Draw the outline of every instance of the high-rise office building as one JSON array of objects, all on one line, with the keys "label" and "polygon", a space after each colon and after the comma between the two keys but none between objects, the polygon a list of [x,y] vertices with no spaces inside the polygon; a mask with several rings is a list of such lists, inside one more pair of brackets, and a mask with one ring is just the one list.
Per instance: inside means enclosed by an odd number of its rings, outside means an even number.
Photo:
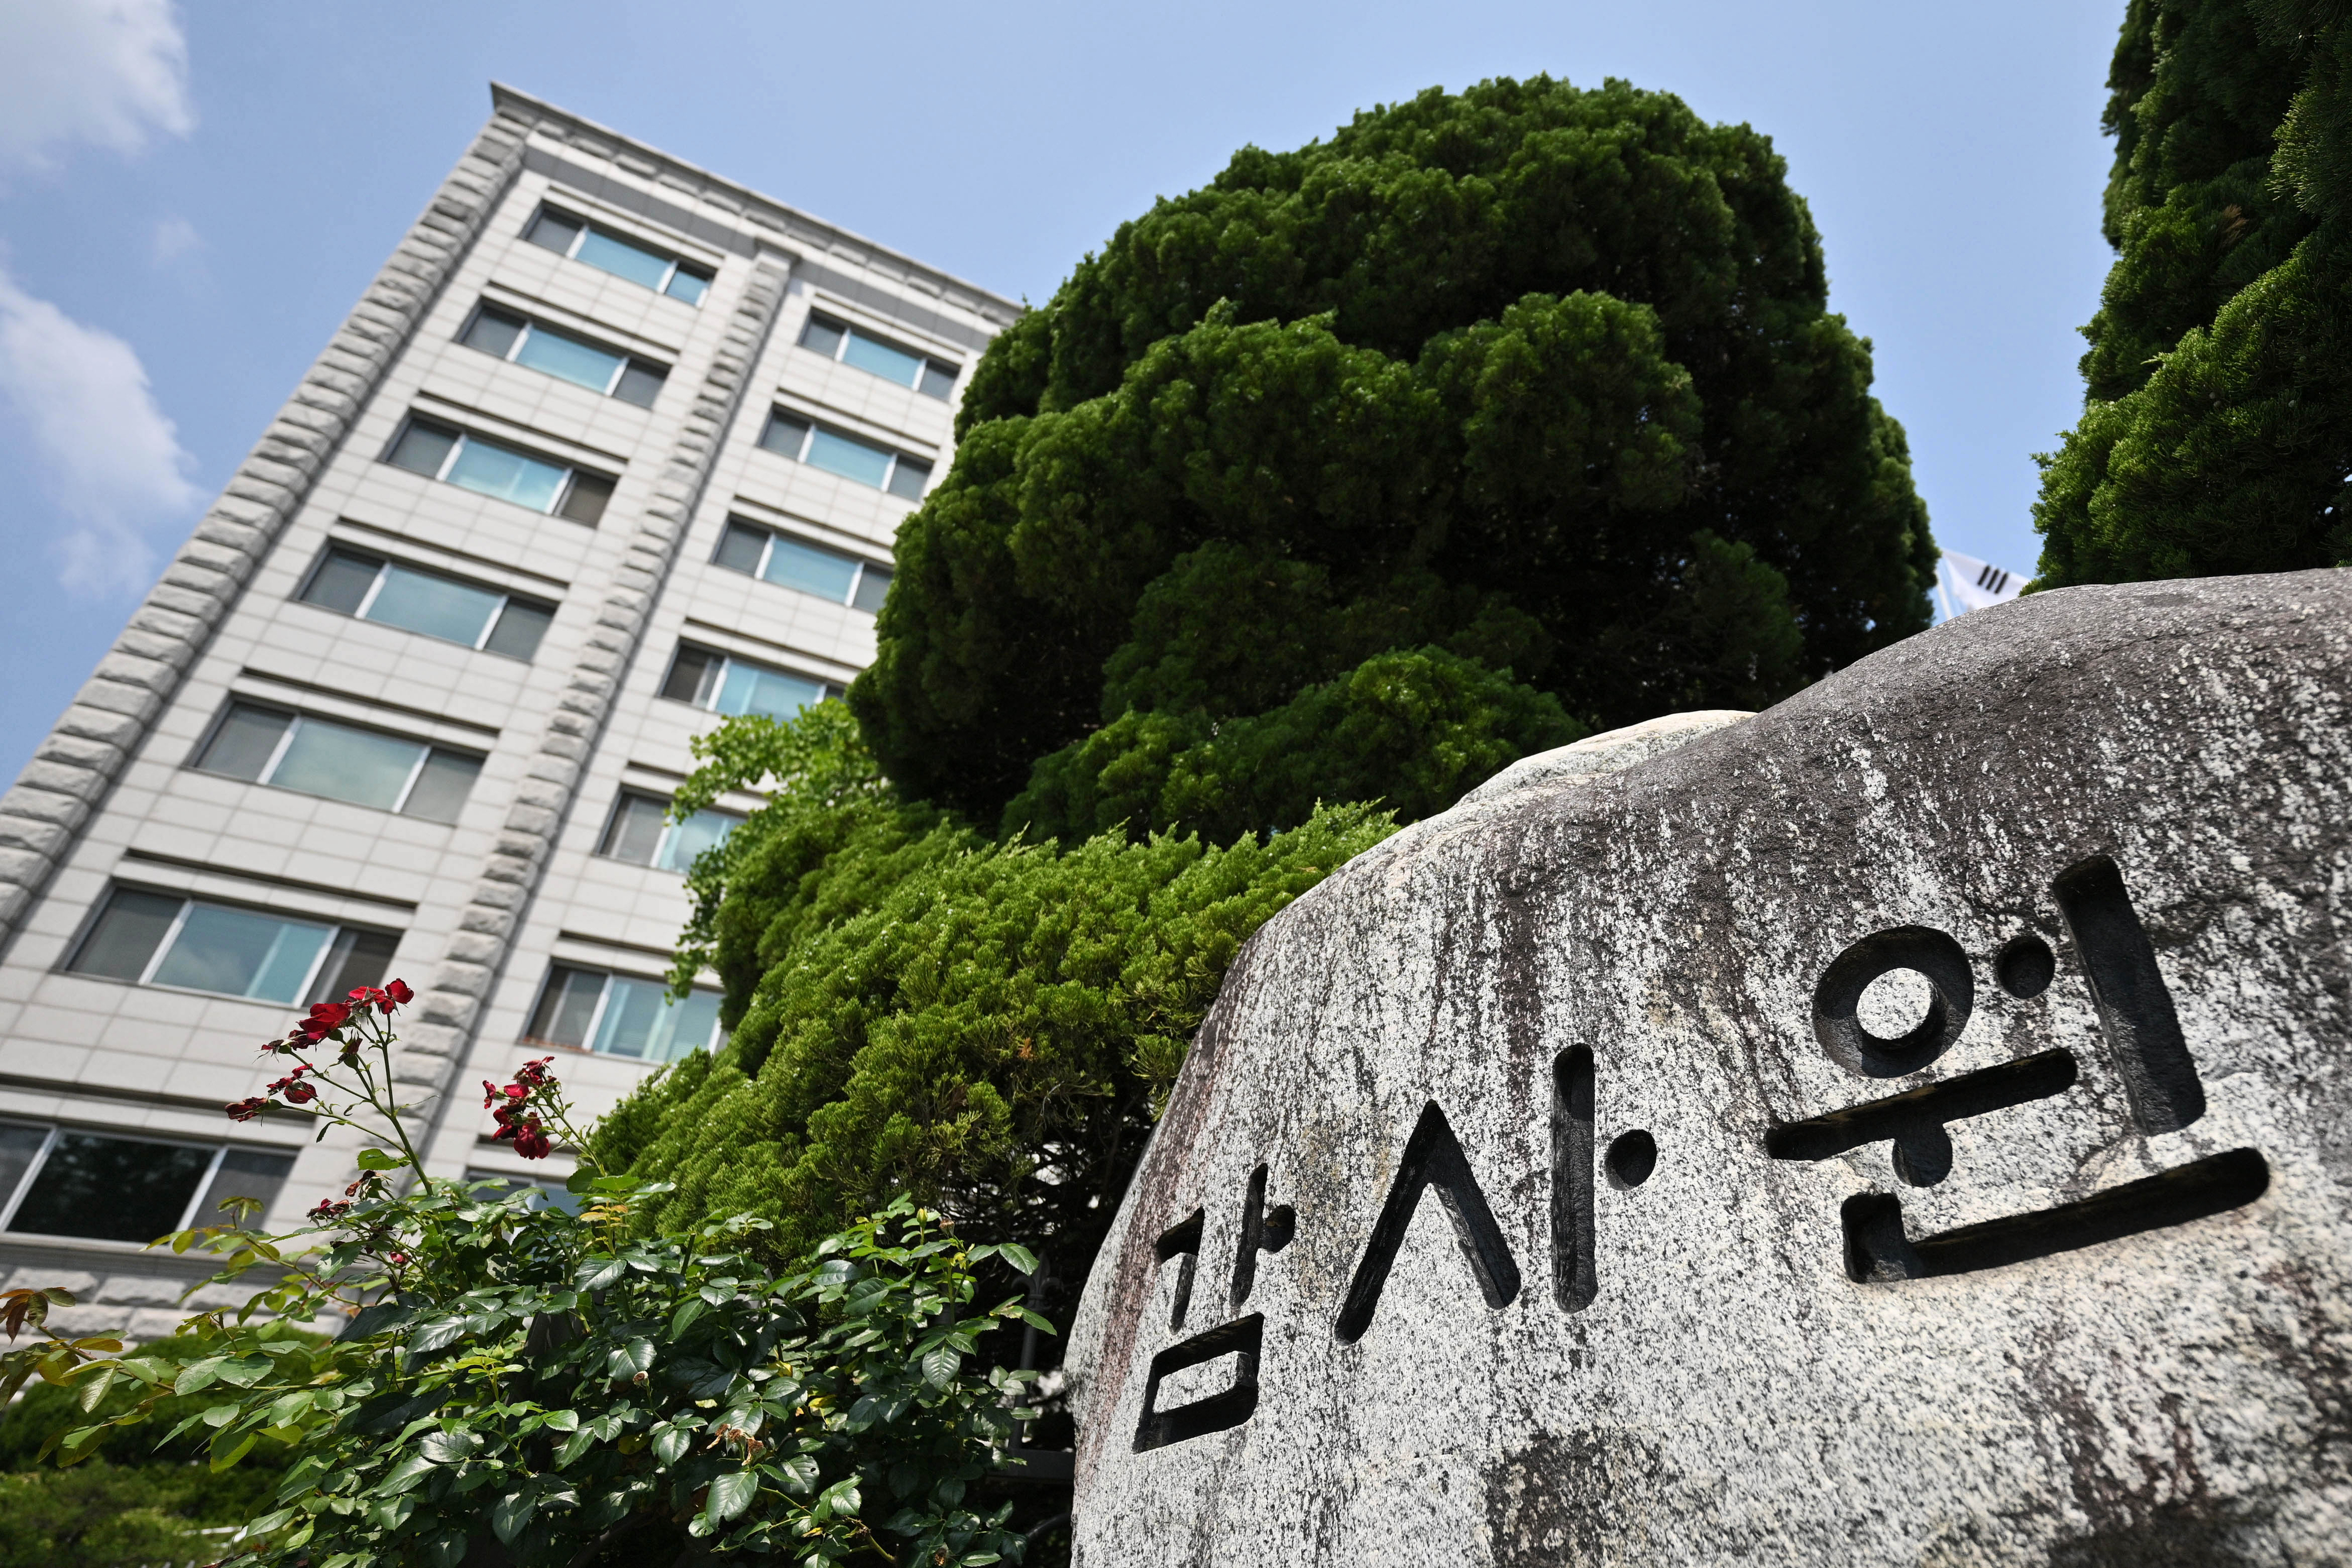
[{"label": "high-rise office building", "polygon": [[349,1180],[354,1146],[286,1116],[233,1124],[222,1109],[276,1075],[256,1051],[310,1003],[398,976],[415,988],[398,1070],[406,1096],[427,1102],[432,1174],[560,1180],[563,1159],[531,1166],[498,1143],[470,1086],[546,1052],[592,1116],[660,1063],[715,1040],[717,995],[667,1004],[662,979],[688,907],[680,870],[732,820],[728,810],[665,821],[693,737],[729,714],[788,714],[838,689],[869,661],[897,526],[948,462],[953,409],[977,356],[1018,305],[518,92],[494,87],[494,113],[0,805],[0,1274],[83,1290],[78,1322],[152,1334],[177,1322],[173,1298],[208,1267],[142,1246],[246,1193],[281,1228]]}]

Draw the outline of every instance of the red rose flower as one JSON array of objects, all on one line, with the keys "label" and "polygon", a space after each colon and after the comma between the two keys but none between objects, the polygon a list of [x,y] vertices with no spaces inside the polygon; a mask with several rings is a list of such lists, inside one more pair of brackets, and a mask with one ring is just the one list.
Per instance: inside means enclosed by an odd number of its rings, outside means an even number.
[{"label": "red rose flower", "polygon": [[284,1098],[291,1103],[305,1104],[316,1099],[318,1092],[315,1086],[306,1083],[292,1083],[284,1092]]},{"label": "red rose flower", "polygon": [[517,1153],[526,1159],[537,1159],[544,1157],[551,1152],[551,1143],[544,1133],[536,1129],[530,1129],[518,1135],[515,1142]]},{"label": "red rose flower", "polygon": [[394,1005],[404,1005],[413,999],[414,993],[402,980],[395,978],[384,989],[384,993]]},{"label": "red rose flower", "polygon": [[226,1108],[226,1115],[241,1123],[257,1118],[266,1108],[267,1101],[259,1097],[249,1097],[239,1102],[229,1103]]}]

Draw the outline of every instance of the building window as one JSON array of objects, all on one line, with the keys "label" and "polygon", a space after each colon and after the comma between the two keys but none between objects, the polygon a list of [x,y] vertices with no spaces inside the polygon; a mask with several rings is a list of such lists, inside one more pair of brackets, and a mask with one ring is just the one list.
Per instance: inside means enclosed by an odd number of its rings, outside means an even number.
[{"label": "building window", "polygon": [[696,811],[683,822],[667,821],[668,801],[653,796],[625,790],[619,798],[598,850],[598,854],[632,863],[683,873],[690,870],[697,856],[723,841],[742,820],[740,814],[709,809]]},{"label": "building window", "polygon": [[960,372],[957,365],[919,353],[839,321],[812,313],[799,340],[801,346],[832,359],[868,371],[935,398],[945,400],[950,396]]},{"label": "building window", "polygon": [[698,305],[707,292],[713,275],[708,270],[555,208],[541,207],[524,237],[531,243],[692,305]]},{"label": "building window", "polygon": [[288,1005],[342,998],[352,988],[380,984],[397,944],[397,935],[126,887],[116,887],[66,967],[71,972]]},{"label": "building window", "polygon": [[339,546],[331,548],[299,596],[304,602],[456,643],[467,647],[528,661],[533,657],[555,607]]},{"label": "building window", "polygon": [[841,695],[842,688],[825,682],[687,644],[680,645],[660,695],[730,716],[751,713],[787,720],[815,702]]},{"label": "building window", "polygon": [[385,455],[386,462],[481,494],[592,526],[599,521],[614,486],[612,479],[436,423],[412,417]]},{"label": "building window", "polygon": [[664,983],[559,965],[553,967],[532,1019],[527,1043],[558,1045],[654,1062],[673,1061],[696,1051],[714,1048],[719,1039],[719,995],[697,990],[682,1002],[670,1001]]},{"label": "building window", "polygon": [[666,380],[666,367],[603,346],[486,303],[478,308],[459,339],[467,346],[640,406],[651,406]]},{"label": "building window", "polygon": [[931,472],[929,463],[777,410],[772,412],[759,443],[771,451],[835,475],[910,499],[919,499]]},{"label": "building window", "polygon": [[727,524],[714,559],[715,564],[871,612],[881,607],[892,575],[888,570],[849,555],[818,546],[730,517]]},{"label": "building window", "polygon": [[14,1232],[146,1243],[170,1232],[227,1220],[220,1207],[232,1197],[256,1199],[266,1212],[280,1192],[294,1164],[294,1155],[249,1148],[183,1143],[15,1124],[0,1124],[0,1228]]},{"label": "building window", "polygon": [[364,728],[237,700],[231,706],[192,766],[199,770],[445,823],[455,822],[480,768],[482,758]]}]

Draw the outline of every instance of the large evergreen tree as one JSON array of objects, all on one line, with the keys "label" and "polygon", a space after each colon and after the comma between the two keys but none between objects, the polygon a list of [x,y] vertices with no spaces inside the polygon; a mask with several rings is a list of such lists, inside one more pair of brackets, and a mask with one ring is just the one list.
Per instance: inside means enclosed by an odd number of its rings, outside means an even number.
[{"label": "large evergreen tree", "polygon": [[1245,149],[1213,183],[1134,220],[987,351],[966,394],[952,472],[903,528],[877,659],[850,698],[888,773],[911,794],[1032,835],[1188,827],[1217,838],[1303,821],[1318,798],[1381,800],[1410,818],[1442,807],[1514,756],[1677,707],[1761,705],[1923,625],[1933,551],[1899,426],[1870,397],[1869,346],[1828,310],[1820,238],[1768,140],[1746,127],[1707,126],[1670,95],[1504,80],[1363,113],[1328,141],[1284,154]]},{"label": "large evergreen tree", "polygon": [[2046,466],[2035,522],[2046,538],[2036,586],[2304,568],[2345,562],[2352,552],[2352,32],[2343,0],[2130,0],[2112,69],[2105,127],[2117,141],[2104,230],[2118,255],[2086,335],[2084,416]]}]

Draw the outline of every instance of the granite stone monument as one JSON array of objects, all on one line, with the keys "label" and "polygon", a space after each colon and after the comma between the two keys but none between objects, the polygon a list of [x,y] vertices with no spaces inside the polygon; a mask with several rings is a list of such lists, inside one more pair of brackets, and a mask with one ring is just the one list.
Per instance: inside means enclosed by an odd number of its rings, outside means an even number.
[{"label": "granite stone monument", "polygon": [[1080,1421],[1074,1529],[1082,1568],[1174,1564],[2318,1564],[2352,1561],[2352,570],[2068,590],[1978,612],[1877,653],[1763,715],[1684,714],[1529,759],[1345,867],[1264,927],[1231,967],[1086,1290],[1066,1364]]}]

